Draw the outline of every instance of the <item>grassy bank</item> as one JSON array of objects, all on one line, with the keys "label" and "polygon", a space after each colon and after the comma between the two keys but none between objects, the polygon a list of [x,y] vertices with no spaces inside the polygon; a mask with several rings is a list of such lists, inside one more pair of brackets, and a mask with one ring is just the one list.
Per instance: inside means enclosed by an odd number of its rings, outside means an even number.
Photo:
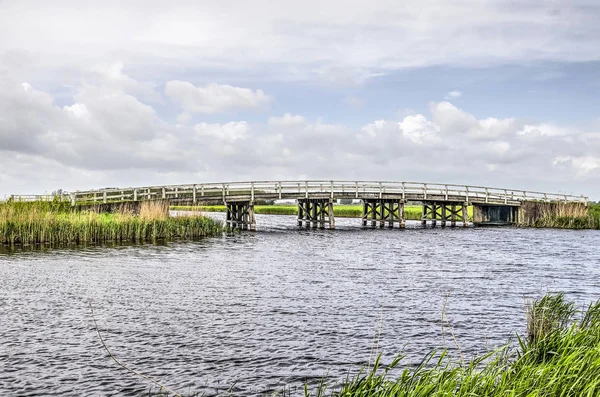
[{"label": "grassy bank", "polygon": [[600,229],[600,204],[590,204],[587,208],[584,204],[578,205],[545,204],[543,203],[526,203],[526,213],[528,214],[522,223],[525,226],[544,228],[583,229]]},{"label": "grassy bank", "polygon": [[[255,213],[259,214],[280,215],[297,215],[297,205],[255,205]],[[362,218],[362,205],[334,205],[334,217]],[[189,211],[220,212],[225,212],[227,208],[223,205],[216,205],[214,206],[173,206],[170,208],[174,210]],[[418,205],[405,205],[405,216],[407,220],[420,220],[422,215],[422,207]],[[468,208],[470,218],[472,215],[472,207]]]},{"label": "grassy bank", "polygon": [[566,301],[562,295],[549,295],[527,307],[528,334],[518,338],[518,347],[507,346],[466,363],[450,360],[445,352],[428,354],[417,368],[404,369],[399,376],[392,378],[389,374],[391,370],[399,371],[401,356],[384,368],[377,362],[373,368],[362,373],[339,387],[322,384],[313,391],[305,390],[305,396],[372,397],[403,396],[511,396],[515,397],[544,396],[600,396],[600,300],[582,312],[577,311],[574,304]]},{"label": "grassy bank", "polygon": [[90,211],[71,211],[69,206],[62,203],[43,203],[5,203],[0,205],[0,243],[10,245],[21,244],[25,245],[38,244],[75,244],[117,242],[149,242],[157,240],[188,239],[196,239],[221,232],[222,228],[218,222],[199,215],[192,215],[177,217],[168,217],[168,207],[160,203],[145,203],[140,206],[139,215],[127,212],[109,214]]}]

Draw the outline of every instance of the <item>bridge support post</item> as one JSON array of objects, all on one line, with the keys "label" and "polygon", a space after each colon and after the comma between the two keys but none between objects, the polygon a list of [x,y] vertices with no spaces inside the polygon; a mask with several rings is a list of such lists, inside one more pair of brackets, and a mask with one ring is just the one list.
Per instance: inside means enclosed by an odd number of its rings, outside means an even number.
[{"label": "bridge support post", "polygon": [[335,219],[334,214],[333,201],[331,200],[329,200],[328,205],[328,212],[327,210],[329,217],[329,227],[330,229],[334,229],[335,227]]},{"label": "bridge support post", "polygon": [[297,222],[299,227],[305,226],[306,227],[319,228],[324,229],[327,222],[330,229],[335,228],[335,220],[333,210],[333,201],[329,199],[318,198],[314,199],[307,198],[298,200],[298,215]]},{"label": "bridge support post", "polygon": [[377,208],[376,202],[372,202],[371,205],[371,219],[372,219],[371,223],[371,227],[373,227],[373,229],[376,225],[376,221],[378,213]]},{"label": "bridge support post", "polygon": [[256,224],[254,210],[254,203],[251,201],[241,201],[239,202],[226,202],[226,226],[231,230],[249,230],[253,231],[256,230]]},{"label": "bridge support post", "polygon": [[422,207],[422,212],[421,223],[423,227],[425,227],[427,223],[427,219],[431,216],[431,212],[429,204],[427,202],[423,202]]},{"label": "bridge support post", "polygon": [[401,201],[398,201],[398,212],[399,224],[399,228],[405,228],[405,210],[404,206],[405,204],[403,200],[399,200]]},{"label": "bridge support post", "polygon": [[456,227],[456,222],[457,216],[456,205],[454,204],[452,204],[450,209],[451,215],[451,227]]},{"label": "bridge support post", "polygon": [[423,226],[426,226],[428,220],[430,221],[432,227],[436,227],[438,219],[440,221],[441,227],[446,227],[448,220],[451,227],[455,227],[457,222],[458,221],[462,221],[464,227],[468,226],[468,220],[467,203],[448,202],[423,202],[423,209],[421,222]]},{"label": "bridge support post", "polygon": [[446,227],[447,216],[446,212],[447,208],[447,206],[444,202],[441,207],[441,227],[444,228]]},{"label": "bridge support post", "polygon": [[463,227],[467,227],[469,226],[468,215],[468,207],[466,203],[463,203],[462,206],[462,211]]},{"label": "bridge support post", "polygon": [[[325,227],[325,210],[324,212],[322,207],[319,212],[318,210],[319,218],[318,224],[319,228],[324,229]],[[326,204],[327,206],[328,209],[328,204]]]},{"label": "bridge support post", "polygon": [[255,216],[254,205],[253,201],[251,201],[248,206],[249,228],[250,231],[255,231],[256,229],[256,221]]},{"label": "bridge support post", "polygon": [[394,228],[394,223],[398,223],[400,228],[405,228],[404,204],[404,200],[392,199],[384,199],[364,199],[363,204],[362,225],[366,227],[370,219],[371,227],[376,227],[378,221],[379,223],[379,227],[384,227],[387,222],[389,228]]},{"label": "bridge support post", "polygon": [[298,209],[297,214],[298,218],[297,219],[298,227],[302,227],[303,223],[305,206],[301,205],[301,203],[302,202],[298,201]]}]

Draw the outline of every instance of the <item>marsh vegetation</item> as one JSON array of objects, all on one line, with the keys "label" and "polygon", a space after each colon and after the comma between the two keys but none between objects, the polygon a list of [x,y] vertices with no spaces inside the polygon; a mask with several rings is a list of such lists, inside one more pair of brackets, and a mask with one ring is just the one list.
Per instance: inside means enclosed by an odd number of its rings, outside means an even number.
[{"label": "marsh vegetation", "polygon": [[0,205],[0,243],[8,245],[59,244],[78,244],[116,242],[149,242],[158,240],[195,239],[219,233],[222,229],[221,223],[197,214],[173,217],[169,216],[168,204],[157,202],[145,202],[139,205],[139,211],[131,211],[126,207],[114,213],[103,213],[93,210],[72,210],[68,202],[42,202],[20,203],[8,202]]},{"label": "marsh vegetation", "polygon": [[[507,345],[468,362],[450,359],[447,350],[429,353],[416,368],[399,369],[403,356],[398,357],[385,367],[378,360],[373,367],[367,368],[357,376],[338,386],[322,383],[314,390],[305,389],[305,396],[371,397],[463,396],[600,396],[600,300],[592,304],[585,310],[579,311],[573,302],[566,301],[562,294],[548,295],[526,306],[528,331],[526,336],[517,336],[517,346]],[[399,371],[399,375],[393,377],[389,374]]]},{"label": "marsh vegetation", "polygon": [[520,222],[524,226],[543,228],[580,229],[600,229],[600,204],[590,204],[587,206],[583,204],[576,205],[572,204],[567,205],[558,203],[554,204],[548,203],[540,203],[533,202],[525,204],[527,216]]}]

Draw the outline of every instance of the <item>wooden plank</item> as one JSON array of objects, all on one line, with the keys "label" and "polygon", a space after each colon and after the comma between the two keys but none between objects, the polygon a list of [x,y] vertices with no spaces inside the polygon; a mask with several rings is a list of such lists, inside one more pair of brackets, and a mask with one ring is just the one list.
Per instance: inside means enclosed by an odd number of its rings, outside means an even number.
[{"label": "wooden plank", "polygon": [[[320,190],[325,198],[334,199],[342,197],[363,198],[374,198],[394,200],[409,200],[414,201],[423,200],[445,202],[463,201],[468,204],[475,203],[501,204],[519,206],[522,201],[532,201],[588,203],[589,199],[584,196],[580,196],[487,187],[445,184],[434,184],[414,182],[372,181],[315,181],[307,180],[305,181],[269,181],[231,182],[193,185],[171,185],[129,188],[115,188],[73,192],[75,202],[97,200],[106,196],[108,201],[117,200],[124,201],[132,197],[136,201],[140,199],[137,194],[141,190],[143,199],[152,199],[158,196],[167,199],[174,197],[178,199],[189,198],[194,199],[199,185],[202,196],[220,196],[222,202],[229,201],[229,196],[233,194],[237,199],[251,201],[258,196],[263,199],[306,198]],[[30,196],[13,196],[13,200],[25,201],[44,200],[52,200],[54,197]],[[381,213],[380,205],[374,206],[374,210]],[[299,188],[304,183],[304,192]]]}]

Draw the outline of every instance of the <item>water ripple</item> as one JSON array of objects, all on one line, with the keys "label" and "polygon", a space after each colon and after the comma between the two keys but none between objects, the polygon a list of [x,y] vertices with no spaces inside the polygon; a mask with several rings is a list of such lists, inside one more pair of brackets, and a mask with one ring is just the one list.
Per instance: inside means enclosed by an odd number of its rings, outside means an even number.
[{"label": "water ripple", "polygon": [[339,381],[374,359],[375,352],[382,352],[387,362],[402,350],[407,365],[416,364],[427,351],[444,346],[440,323],[443,302],[448,297],[446,310],[463,353],[471,356],[503,343],[524,328],[523,296],[534,297],[549,291],[562,291],[582,305],[599,296],[599,232],[520,229],[420,229],[418,223],[409,223],[407,230],[362,230],[359,219],[337,219],[335,231],[294,229],[295,217],[257,216],[261,231],[188,243],[13,252],[0,254],[0,394],[21,396],[112,395],[147,395],[150,385],[121,369],[111,360],[99,342],[87,304],[92,301],[99,326],[109,348],[121,361],[179,391],[212,394],[229,390],[236,395],[251,395],[290,388],[301,396],[304,382],[315,384],[324,376]]}]

